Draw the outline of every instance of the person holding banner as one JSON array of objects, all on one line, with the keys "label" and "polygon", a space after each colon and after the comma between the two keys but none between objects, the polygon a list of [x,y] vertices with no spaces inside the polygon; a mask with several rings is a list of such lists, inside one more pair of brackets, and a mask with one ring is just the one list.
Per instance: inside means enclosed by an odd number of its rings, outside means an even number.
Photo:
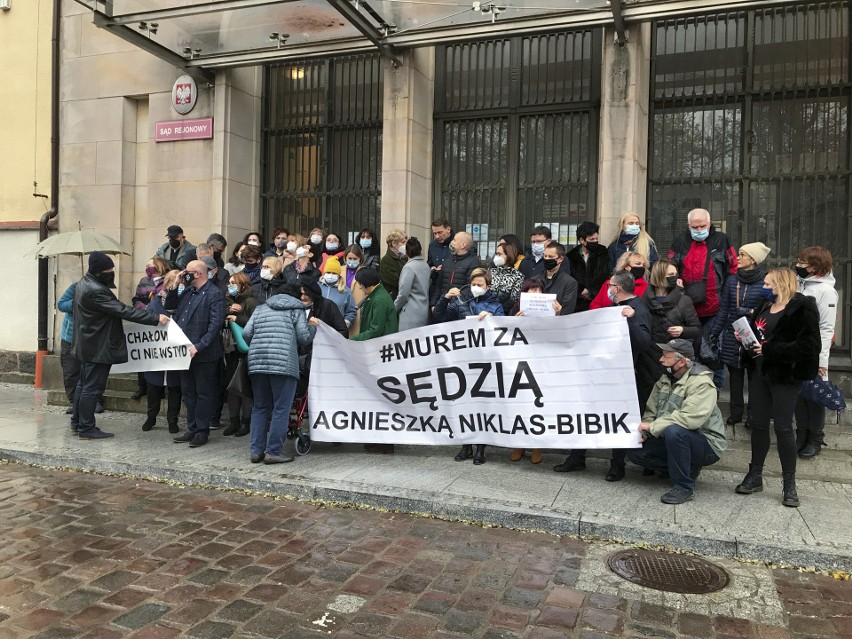
[{"label": "person holding banner", "polygon": [[505,313],[508,314],[519,299],[521,286],[525,278],[515,266],[518,256],[517,250],[513,244],[507,243],[497,245],[490,270],[492,281],[492,290],[503,305]]},{"label": "person holding banner", "polygon": [[543,262],[545,270],[540,277],[543,282],[543,294],[554,294],[561,307],[560,315],[568,315],[574,312],[576,306],[578,283],[567,271],[570,269],[561,269],[566,253],[564,245],[557,242],[551,242],[545,249]]},{"label": "person holding banner", "polygon": [[284,443],[288,430],[290,410],[299,377],[299,348],[306,348],[312,341],[320,320],[316,318],[307,319],[299,287],[287,284],[283,289],[284,293],[273,296],[265,304],[258,307],[243,330],[243,337],[249,345],[248,367],[251,380],[254,402],[251,419],[250,462],[257,463],[273,464],[291,462],[295,457],[285,454]]},{"label": "person holding banner", "polygon": [[694,361],[694,350],[689,340],[673,339],[657,346],[664,352],[659,360],[665,371],[652,390],[639,427],[643,440],[642,449],[630,449],[627,454],[631,462],[649,470],[665,473],[671,478],[673,486],[659,498],[665,504],[678,505],[693,499],[695,482],[702,467],[716,463],[727,448],[724,422],[716,400],[716,391],[712,371]]},{"label": "person holding banner", "polygon": [[487,269],[479,267],[473,270],[470,276],[469,285],[462,288],[453,287],[438,301],[433,310],[434,317],[439,322],[446,322],[473,317],[482,318],[489,315],[504,316],[505,312],[500,301],[490,289],[491,281],[491,274]]},{"label": "person holding banner", "polygon": [[71,431],[82,439],[93,440],[113,437],[114,433],[102,431],[96,426],[95,415],[96,404],[106,388],[107,380],[112,364],[125,363],[129,358],[122,320],[148,325],[165,324],[171,319],[165,314],[158,315],[147,310],[134,308],[121,303],[110,290],[114,285],[114,262],[108,255],[97,251],[91,253],[88,260],[89,268],[85,276],[78,282],[74,296],[74,320],[73,343],[75,357],[80,361],[80,373],[74,397],[74,407],[71,420]]}]

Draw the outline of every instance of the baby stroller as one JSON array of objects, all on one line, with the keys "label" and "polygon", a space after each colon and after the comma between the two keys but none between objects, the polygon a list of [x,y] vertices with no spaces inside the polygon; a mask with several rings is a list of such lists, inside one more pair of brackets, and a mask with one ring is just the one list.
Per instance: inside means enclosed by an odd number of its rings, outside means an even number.
[{"label": "baby stroller", "polygon": [[308,413],[308,386],[311,354],[299,355],[299,362],[300,374],[289,416],[288,437],[294,439],[294,448],[296,455],[303,456],[309,454],[311,447],[311,440],[309,432],[303,432],[302,425],[304,419]]}]

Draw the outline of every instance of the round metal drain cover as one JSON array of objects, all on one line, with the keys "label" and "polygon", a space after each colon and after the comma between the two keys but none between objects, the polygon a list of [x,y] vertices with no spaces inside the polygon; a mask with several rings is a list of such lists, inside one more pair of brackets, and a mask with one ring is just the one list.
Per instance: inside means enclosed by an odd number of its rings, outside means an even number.
[{"label": "round metal drain cover", "polygon": [[723,569],[707,561],[694,557],[656,551],[634,549],[617,552],[609,558],[608,563],[611,570],[624,579],[642,586],[662,591],[691,594],[706,594],[720,590],[729,584],[729,576]]}]

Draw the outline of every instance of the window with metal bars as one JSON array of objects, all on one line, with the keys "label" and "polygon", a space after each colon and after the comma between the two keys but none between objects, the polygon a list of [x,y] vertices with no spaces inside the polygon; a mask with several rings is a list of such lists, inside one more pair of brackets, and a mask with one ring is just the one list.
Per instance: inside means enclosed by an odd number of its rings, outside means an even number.
[{"label": "window with metal bars", "polygon": [[326,59],[267,66],[265,70],[263,121],[262,184],[263,222],[266,232],[280,225],[296,233],[306,234],[315,226],[340,235],[344,241],[351,241],[363,227],[377,230],[380,224],[383,86],[381,61],[378,55]]},{"label": "window with metal bars", "polygon": [[448,218],[456,229],[466,229],[473,234],[481,258],[492,256],[498,237],[512,232],[524,240],[534,226],[544,224],[552,228],[554,239],[573,244],[577,224],[595,216],[602,32],[599,28],[574,31],[452,45],[437,49],[434,150],[434,216]]},{"label": "window with metal bars", "polygon": [[772,249],[767,265],[791,265],[801,247],[820,244],[832,251],[841,302],[836,344],[849,348],[848,297],[844,292],[851,277],[850,236],[850,87],[849,1],[810,3],[801,2],[764,9],[664,20],[654,24],[649,153],[649,227],[658,244],[667,248],[674,236],[686,229],[686,215],[691,208],[708,208],[716,226],[728,234],[736,245],[761,240]]}]

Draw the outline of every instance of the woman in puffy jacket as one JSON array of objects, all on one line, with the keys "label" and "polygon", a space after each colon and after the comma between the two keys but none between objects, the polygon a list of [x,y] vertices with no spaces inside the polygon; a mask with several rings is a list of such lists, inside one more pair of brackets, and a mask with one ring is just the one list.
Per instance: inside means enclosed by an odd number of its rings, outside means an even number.
[{"label": "woman in puffy jacket", "polygon": [[470,277],[469,285],[460,289],[456,287],[450,289],[436,304],[433,311],[435,319],[439,322],[453,321],[473,316],[482,317],[489,315],[504,316],[505,312],[502,304],[495,294],[490,290],[491,280],[491,274],[487,269],[479,267],[473,270]]},{"label": "woman in puffy jacket", "polygon": [[[821,340],[818,374],[822,379],[827,379],[827,373],[829,354],[833,339],[837,312],[838,293],[835,289],[835,280],[832,272],[833,262],[831,253],[823,247],[813,246],[801,250],[797,257],[796,267],[798,291],[806,296],[814,298],[819,314],[819,325]],[[800,397],[795,408],[796,426],[796,440],[799,457],[806,459],[812,458],[819,454],[824,443],[825,408]]]},{"label": "woman in puffy jacket", "polygon": [[744,389],[746,376],[751,390],[751,378],[750,369],[746,367],[744,359],[746,355],[740,342],[735,339],[732,323],[740,317],[751,318],[754,311],[763,301],[762,291],[766,272],[762,265],[770,251],[769,247],[759,242],[743,245],[738,252],[737,263],[738,269],[736,275],[726,280],[719,297],[720,308],[709,328],[708,336],[711,343],[717,346],[721,363],[727,367],[730,383],[730,415],[727,420],[728,425],[735,425],[741,422],[746,414],[746,427],[750,428],[751,401],[749,401],[749,411],[745,412]]},{"label": "woman in puffy jacket", "polygon": [[251,435],[250,450],[252,463],[276,464],[293,461],[293,456],[285,454],[284,445],[289,423],[289,414],[299,376],[299,347],[306,347],[313,340],[319,320],[315,318],[307,320],[299,286],[285,285],[282,289],[285,293],[272,296],[262,305],[257,307],[243,331],[243,336],[249,346],[248,367],[253,393],[253,404],[250,428]]}]

